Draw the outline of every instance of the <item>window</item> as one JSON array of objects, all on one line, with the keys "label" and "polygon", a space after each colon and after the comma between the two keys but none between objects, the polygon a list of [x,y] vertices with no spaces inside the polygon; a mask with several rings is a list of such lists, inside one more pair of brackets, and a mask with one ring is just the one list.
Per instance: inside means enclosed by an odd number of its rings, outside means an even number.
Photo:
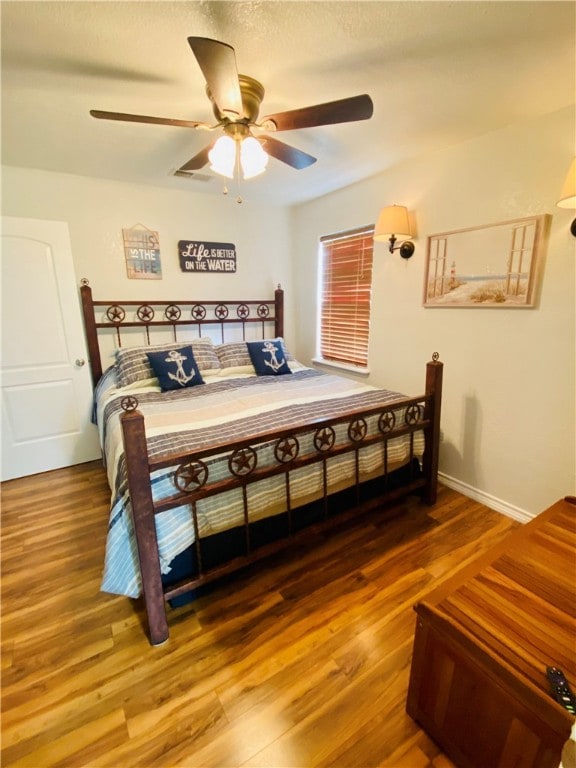
[{"label": "window", "polygon": [[322,359],[363,368],[367,368],[370,318],[374,228],[372,226],[320,238],[320,305],[319,332],[320,338],[319,351]]}]

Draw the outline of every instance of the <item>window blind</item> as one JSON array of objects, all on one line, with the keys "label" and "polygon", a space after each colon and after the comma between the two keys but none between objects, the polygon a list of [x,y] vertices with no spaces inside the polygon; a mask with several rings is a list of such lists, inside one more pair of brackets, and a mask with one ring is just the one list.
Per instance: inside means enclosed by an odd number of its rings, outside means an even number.
[{"label": "window blind", "polygon": [[322,358],[367,368],[371,299],[374,226],[370,227],[321,238],[320,354]]}]

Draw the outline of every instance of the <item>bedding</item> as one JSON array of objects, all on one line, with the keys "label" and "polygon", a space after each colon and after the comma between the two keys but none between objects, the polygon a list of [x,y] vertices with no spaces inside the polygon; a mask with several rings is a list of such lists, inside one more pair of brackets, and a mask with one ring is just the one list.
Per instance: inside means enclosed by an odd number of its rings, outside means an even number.
[{"label": "bedding", "polygon": [[[300,427],[322,418],[343,416],[354,410],[379,406],[403,398],[399,394],[306,367],[291,357],[280,338],[269,340],[291,375],[257,375],[246,343],[225,344],[212,347],[208,340],[201,340],[206,364],[202,367],[195,343],[191,343],[204,384],[163,392],[145,358],[152,347],[130,350],[128,370],[139,372],[127,375],[126,355],[119,354],[116,365],[104,375],[97,388],[96,417],[112,494],[102,591],[134,597],[141,595],[142,587],[127,484],[121,429],[122,400],[131,394],[138,398],[138,409],[144,416],[149,457],[172,456],[214,445],[279,430]],[[380,444],[369,445],[358,450],[358,468],[362,481],[381,475],[385,461],[387,472],[422,456],[424,445],[422,431],[388,440],[386,457]],[[195,537],[190,506],[184,505],[155,515],[161,573],[169,575],[172,561],[193,543]],[[241,488],[197,500],[198,533],[201,539],[244,525],[244,508]],[[250,522],[255,522],[286,512],[285,480],[281,475],[263,479],[248,486]],[[291,471],[290,505],[300,507],[323,496],[323,465],[319,463]],[[355,484],[356,463],[354,452],[327,459],[327,482],[331,493]],[[151,473],[151,486],[154,502],[174,495],[174,466]],[[211,480],[231,476],[227,457],[208,459]],[[272,462],[273,442],[256,445],[258,467]],[[368,434],[378,433],[378,417],[367,418]],[[313,441],[313,431],[300,435],[303,452]],[[348,430],[347,423],[336,426],[336,434]],[[183,345],[165,345],[161,350],[178,349]],[[404,415],[399,405],[398,424]]]}]

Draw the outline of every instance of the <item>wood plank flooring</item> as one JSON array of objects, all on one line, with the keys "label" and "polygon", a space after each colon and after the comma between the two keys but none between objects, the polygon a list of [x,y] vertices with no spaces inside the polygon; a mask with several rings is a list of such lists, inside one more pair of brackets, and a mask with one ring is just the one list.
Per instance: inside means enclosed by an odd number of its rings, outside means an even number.
[{"label": "wood plank flooring", "polygon": [[416,498],[367,515],[324,538],[256,566],[223,583],[189,606],[169,611],[170,641],[159,648],[148,645],[141,602],[99,592],[110,496],[101,463],[94,462],[2,484],[2,766],[146,768],[246,766],[364,768],[452,768],[451,762],[405,712],[417,599],[514,529],[519,524],[443,486],[435,507],[422,506]]}]

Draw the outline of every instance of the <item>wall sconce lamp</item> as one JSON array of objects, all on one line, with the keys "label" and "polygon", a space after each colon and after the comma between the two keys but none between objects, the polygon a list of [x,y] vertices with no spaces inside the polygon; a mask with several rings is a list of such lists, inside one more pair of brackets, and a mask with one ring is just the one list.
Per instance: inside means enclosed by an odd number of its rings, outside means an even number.
[{"label": "wall sconce lamp", "polygon": [[[576,208],[576,158],[574,158],[572,162],[563,186],[560,198],[557,203],[558,207],[569,209],[570,208]],[[576,217],[572,222],[570,229],[573,236],[576,237]]]},{"label": "wall sconce lamp", "polygon": [[[388,241],[390,254],[399,249],[401,258],[408,259],[413,255],[415,247],[413,242],[411,242],[412,235],[406,207],[397,205],[392,205],[386,207],[381,210],[375,227],[373,237],[374,241]],[[406,238],[400,245],[395,246],[396,240]]]}]

